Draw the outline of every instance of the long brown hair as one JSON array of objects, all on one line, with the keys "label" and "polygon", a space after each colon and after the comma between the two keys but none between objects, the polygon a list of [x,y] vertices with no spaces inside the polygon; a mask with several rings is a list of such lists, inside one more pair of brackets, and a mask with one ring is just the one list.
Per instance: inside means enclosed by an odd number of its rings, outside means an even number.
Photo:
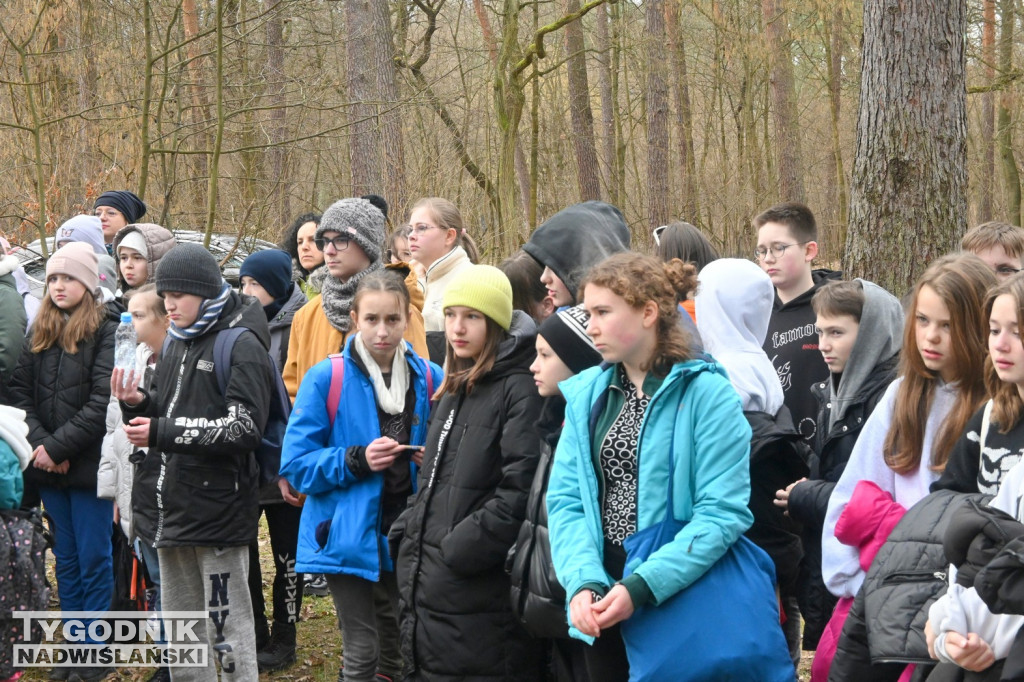
[{"label": "long brown hair", "polygon": [[69,316],[54,303],[48,293],[43,297],[39,311],[33,325],[31,348],[32,353],[40,353],[58,343],[66,353],[77,354],[78,344],[92,337],[98,329],[105,316],[105,307],[87,291],[82,299]]},{"label": "long brown hair", "polygon": [[915,286],[911,304],[908,308],[899,373],[902,378],[894,404],[892,423],[885,440],[883,451],[886,464],[898,474],[905,474],[917,469],[921,460],[927,420],[934,400],[935,388],[940,377],[925,366],[916,339],[918,297],[922,288],[928,286],[940,297],[950,314],[950,342],[954,376],[952,381],[958,384],[956,401],[940,427],[930,455],[932,471],[943,471],[952,448],[969,420],[986,398],[984,366],[987,353],[987,321],[985,298],[987,290],[997,283],[992,270],[975,255],[963,253],[945,256],[932,263]]},{"label": "long brown hair", "polygon": [[[1024,402],[1016,385],[1000,380],[989,353],[985,360],[985,385],[993,401],[992,421],[999,426],[1000,433],[1008,433],[1017,423],[1024,412]],[[990,318],[995,299],[1006,294],[1014,299],[1017,310],[1017,318],[1018,330],[1024,334],[1024,276],[1019,274],[1006,279],[990,291],[985,307],[986,319]]]},{"label": "long brown hair", "polygon": [[477,357],[472,359],[460,358],[455,355],[452,344],[446,340],[445,363],[445,373],[443,381],[435,394],[434,399],[438,399],[444,395],[465,392],[468,396],[483,377],[491,371],[497,358],[498,349],[507,332],[489,317],[484,316],[486,323],[486,336],[484,345]]},{"label": "long brown hair", "polygon": [[667,375],[673,364],[692,359],[690,335],[680,327],[680,314],[677,301],[682,300],[698,285],[695,265],[676,259],[663,263],[654,257],[633,252],[623,252],[612,256],[594,266],[580,283],[578,298],[583,299],[582,294],[588,284],[605,288],[620,297],[634,309],[643,308],[647,302],[654,302],[658,309],[655,347],[650,358],[640,368],[645,371],[650,370],[661,377]]}]

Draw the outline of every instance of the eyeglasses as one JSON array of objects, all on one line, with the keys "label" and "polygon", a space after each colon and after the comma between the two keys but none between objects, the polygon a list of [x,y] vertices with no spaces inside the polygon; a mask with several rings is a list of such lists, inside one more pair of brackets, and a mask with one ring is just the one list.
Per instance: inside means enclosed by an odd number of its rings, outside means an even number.
[{"label": "eyeglasses", "polygon": [[777,259],[782,257],[787,248],[794,246],[801,246],[810,242],[808,241],[790,244],[779,244],[781,243],[771,244],[768,248],[762,247],[756,248],[754,254],[758,260],[764,260],[770,251],[773,257]]},{"label": "eyeglasses", "polygon": [[432,229],[443,229],[438,226],[436,226],[424,223],[419,223],[415,225],[405,225],[404,228],[408,229],[412,233],[416,234],[417,236],[421,236],[429,230]]},{"label": "eyeglasses", "polygon": [[339,235],[332,238],[320,238],[314,239],[314,243],[319,251],[323,252],[328,244],[332,245],[336,251],[343,251],[347,249],[351,240],[351,239],[346,236]]}]

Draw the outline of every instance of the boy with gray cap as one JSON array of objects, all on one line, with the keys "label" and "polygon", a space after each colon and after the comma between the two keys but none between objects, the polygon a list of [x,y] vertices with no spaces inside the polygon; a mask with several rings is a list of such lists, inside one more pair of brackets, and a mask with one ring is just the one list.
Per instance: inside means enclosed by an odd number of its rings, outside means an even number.
[{"label": "boy with gray cap", "polygon": [[[323,252],[329,276],[325,279],[321,293],[313,298],[294,315],[283,376],[290,397],[294,401],[302,378],[309,369],[332,354],[341,352],[350,333],[352,323],[349,315],[354,294],[359,282],[366,274],[384,268],[381,258],[385,232],[385,216],[378,208],[365,199],[347,198],[335,202],[324,212],[315,235],[316,246]],[[413,304],[405,337],[420,357],[428,357],[422,313],[416,305],[422,306],[422,294],[416,283],[415,275],[409,275],[406,282]]]}]

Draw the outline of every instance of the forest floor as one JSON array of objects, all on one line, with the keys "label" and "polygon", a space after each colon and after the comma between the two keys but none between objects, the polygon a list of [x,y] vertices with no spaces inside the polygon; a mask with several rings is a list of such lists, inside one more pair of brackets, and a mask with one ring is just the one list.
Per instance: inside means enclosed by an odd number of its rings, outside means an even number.
[{"label": "forest floor", "polygon": [[[341,663],[341,640],[332,599],[328,597],[303,596],[300,622],[297,627],[297,662],[284,671],[260,674],[259,681],[279,680],[283,682],[335,682]],[[274,568],[265,521],[261,516],[259,543],[265,599],[268,606],[272,603],[270,589]],[[145,682],[154,671],[150,668],[129,668],[125,667],[107,677],[108,682]],[[27,682],[48,680],[49,668],[29,668],[21,679]],[[804,652],[799,671],[799,681],[804,682],[809,680],[813,652]],[[51,586],[56,586],[52,553],[48,553],[47,571]],[[49,609],[60,610],[55,588]]]}]

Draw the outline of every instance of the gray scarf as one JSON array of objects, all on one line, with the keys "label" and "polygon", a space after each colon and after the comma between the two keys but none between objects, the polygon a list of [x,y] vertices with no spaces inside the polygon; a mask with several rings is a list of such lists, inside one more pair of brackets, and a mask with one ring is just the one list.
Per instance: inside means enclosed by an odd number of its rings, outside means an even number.
[{"label": "gray scarf", "polygon": [[346,334],[350,331],[352,324],[350,313],[353,297],[360,280],[370,273],[384,268],[379,261],[375,261],[362,271],[343,282],[332,276],[325,277],[321,294],[321,304],[329,322],[337,330]]}]

